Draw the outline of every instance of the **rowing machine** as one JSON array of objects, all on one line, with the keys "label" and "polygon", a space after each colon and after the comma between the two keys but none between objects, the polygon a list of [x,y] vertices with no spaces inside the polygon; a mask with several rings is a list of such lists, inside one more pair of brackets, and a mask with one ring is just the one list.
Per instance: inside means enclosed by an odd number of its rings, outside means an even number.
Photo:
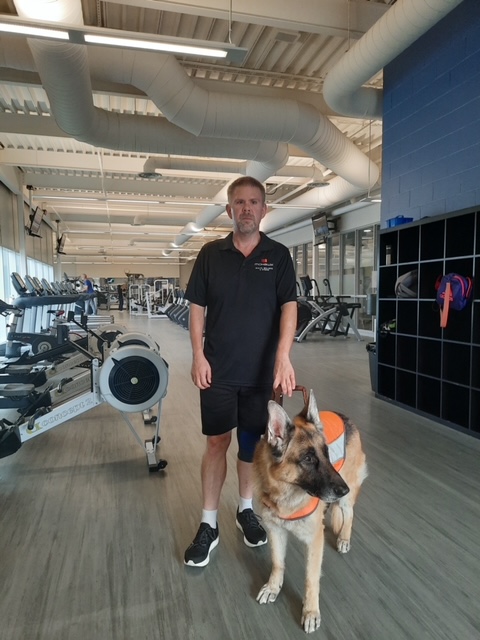
[{"label": "rowing machine", "polygon": [[118,409],[137,441],[145,451],[150,472],[164,469],[167,464],[165,460],[157,459],[156,448],[160,440],[160,420],[157,421],[154,437],[150,440],[142,441],[127,414],[140,412],[157,404],[160,416],[161,403],[166,394],[168,382],[168,366],[158,352],[141,345],[129,345],[112,350],[101,366],[97,357],[91,360],[91,387],[89,391],[53,407],[40,407],[31,417],[2,430],[0,434],[0,457],[13,454],[25,442],[105,402]]}]

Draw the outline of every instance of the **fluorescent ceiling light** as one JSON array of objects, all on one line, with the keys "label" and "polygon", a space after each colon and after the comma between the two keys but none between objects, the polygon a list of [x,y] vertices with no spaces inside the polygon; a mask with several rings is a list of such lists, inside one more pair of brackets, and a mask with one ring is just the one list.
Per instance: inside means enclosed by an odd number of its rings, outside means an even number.
[{"label": "fluorescent ceiling light", "polygon": [[192,200],[188,201],[166,200],[162,203],[170,205],[191,206],[221,206],[225,207],[227,203],[217,203],[209,201],[196,201]]},{"label": "fluorescent ceiling light", "polygon": [[267,202],[267,207],[268,207],[272,209],[282,208],[287,209],[310,210],[315,210],[319,209],[319,206],[310,206],[290,204],[268,204]]},{"label": "fluorescent ceiling light", "polygon": [[100,201],[106,201],[102,198],[94,197],[88,197],[72,196],[66,195],[62,196],[44,195],[33,195],[32,199],[39,200],[65,200],[84,201],[88,201],[92,202],[93,201],[97,202]]},{"label": "fluorescent ceiling light", "polygon": [[[129,231],[122,231],[116,230],[107,233],[111,236],[123,235],[132,236],[132,235],[141,236],[149,236],[149,237],[157,235],[162,236],[174,236],[178,235],[179,231],[171,231],[167,232],[161,231],[152,231],[148,233],[143,232]],[[88,234],[95,235],[106,235],[105,233],[98,230],[69,230],[65,233],[72,234],[79,234],[84,235]],[[64,223],[68,226],[69,222]]]},{"label": "fluorescent ceiling light", "polygon": [[142,204],[146,205],[157,204],[162,204],[164,203],[159,201],[155,200],[142,199],[144,200],[136,199],[125,199],[107,198],[102,201],[112,204],[118,203],[127,204]]},{"label": "fluorescent ceiling light", "polygon": [[171,37],[127,31],[87,26],[69,25],[52,22],[42,22],[3,15],[0,22],[0,32],[6,32],[14,35],[18,35],[68,41],[74,44],[90,44],[153,51],[161,51],[193,56],[223,58],[235,62],[241,63],[249,50],[228,43],[212,42],[201,40]]},{"label": "fluorescent ceiling light", "polygon": [[107,197],[88,197],[69,195],[33,195],[32,199],[41,200],[59,200],[97,202],[102,202],[112,204],[132,204],[155,205],[170,205],[193,206],[226,206],[226,204],[207,201],[180,201],[140,199],[131,199]]},{"label": "fluorescent ceiling light", "polygon": [[27,25],[6,23],[2,21],[0,24],[0,31],[8,33],[52,39],[69,40],[69,32],[56,29],[49,29]]},{"label": "fluorescent ceiling light", "polygon": [[156,42],[144,40],[86,34],[84,35],[85,43],[120,47],[125,48],[142,49],[154,51],[160,51],[172,53],[222,58],[226,58],[228,53],[226,50],[171,43],[163,42]]}]

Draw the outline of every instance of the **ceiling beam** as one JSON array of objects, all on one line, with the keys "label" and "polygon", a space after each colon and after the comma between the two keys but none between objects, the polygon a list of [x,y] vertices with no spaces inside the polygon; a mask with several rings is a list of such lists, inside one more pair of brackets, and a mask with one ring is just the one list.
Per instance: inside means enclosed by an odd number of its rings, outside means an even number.
[{"label": "ceiling beam", "polygon": [[[298,2],[280,2],[276,0],[242,0],[242,3],[234,3],[231,20],[272,27],[289,31],[296,30],[312,33],[334,36],[360,38],[389,8],[386,4],[361,0],[351,0],[347,3],[336,0],[302,0],[300,12]],[[227,20],[229,19],[229,6],[227,0],[199,0],[195,3],[190,0],[179,0],[172,2],[161,0],[109,0],[110,3],[163,11]]]},{"label": "ceiling beam", "polygon": [[37,191],[46,195],[62,195],[51,192],[58,190],[71,194],[73,192],[85,192],[86,197],[90,194],[101,197],[107,194],[124,194],[125,197],[142,195],[159,200],[178,198],[187,199],[192,197],[196,200],[205,199],[210,202],[223,185],[213,181],[209,184],[202,184],[197,181],[171,181],[159,179],[151,180],[138,180],[122,178],[112,178],[97,176],[84,176],[66,175],[62,173],[55,174],[24,171],[24,184],[32,185]]},{"label": "ceiling beam", "polygon": [[[36,167],[46,169],[53,169],[96,172],[100,172],[99,154],[70,153],[59,151],[50,151],[26,149],[16,149],[6,148],[0,150],[0,164],[6,165]],[[129,158],[128,154],[114,155],[101,153],[103,172],[130,173],[135,175],[142,171],[146,156]],[[20,118],[33,120],[39,117],[29,117],[20,116]],[[52,118],[41,118],[42,121],[54,120]],[[0,115],[0,131],[3,118]]]}]

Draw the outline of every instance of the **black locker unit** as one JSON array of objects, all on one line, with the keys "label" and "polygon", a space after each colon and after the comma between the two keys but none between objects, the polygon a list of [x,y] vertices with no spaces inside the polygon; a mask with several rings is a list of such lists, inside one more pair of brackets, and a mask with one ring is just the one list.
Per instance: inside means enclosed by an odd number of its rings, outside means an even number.
[{"label": "black locker unit", "polygon": [[[462,429],[480,438],[480,210],[474,209],[381,230],[380,235],[377,344],[377,397],[392,401],[450,426]],[[451,272],[473,277],[474,283],[471,303],[462,311],[450,310],[447,327],[441,330],[439,308],[436,302],[435,284],[437,277]],[[395,282],[399,276],[414,269],[418,269],[418,295],[413,298],[400,298],[395,295]]]}]

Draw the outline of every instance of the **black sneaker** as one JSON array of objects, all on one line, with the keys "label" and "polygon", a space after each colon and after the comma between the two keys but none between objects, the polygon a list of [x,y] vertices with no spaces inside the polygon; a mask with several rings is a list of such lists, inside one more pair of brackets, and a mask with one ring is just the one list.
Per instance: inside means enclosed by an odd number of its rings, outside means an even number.
[{"label": "black sneaker", "polygon": [[218,526],[214,529],[209,524],[202,522],[193,541],[185,552],[184,559],[184,564],[191,566],[202,567],[208,564],[211,551],[218,545],[219,539],[219,533]]},{"label": "black sneaker", "polygon": [[267,543],[267,535],[265,530],[260,524],[256,515],[252,509],[246,509],[241,512],[240,513],[237,508],[236,522],[236,526],[243,532],[245,544],[250,547],[255,547],[263,545]]}]

